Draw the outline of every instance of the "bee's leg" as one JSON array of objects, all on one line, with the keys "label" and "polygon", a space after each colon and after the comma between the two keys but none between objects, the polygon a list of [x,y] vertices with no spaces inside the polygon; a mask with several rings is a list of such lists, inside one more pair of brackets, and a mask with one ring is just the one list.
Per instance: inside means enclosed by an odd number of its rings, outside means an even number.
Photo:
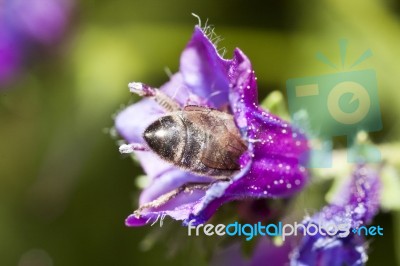
[{"label": "bee's leg", "polygon": [[122,144],[119,148],[120,153],[132,153],[134,151],[149,151],[150,149],[146,146],[142,144],[136,143],[131,143],[129,144]]},{"label": "bee's leg", "polygon": [[152,208],[156,208],[161,206],[166,203],[170,200],[174,199],[177,196],[182,193],[192,193],[195,189],[206,190],[213,184],[211,183],[187,183],[167,193],[160,196],[156,199],[150,202],[146,203],[139,207],[134,213],[135,215],[139,217],[141,213],[144,209]]},{"label": "bee's leg", "polygon": [[158,89],[154,88],[151,87],[145,84],[136,82],[131,82],[128,86],[131,92],[143,97],[150,97],[154,99],[159,105],[163,107],[166,111],[171,112],[177,111],[181,109],[179,104],[170,97],[163,92]]}]

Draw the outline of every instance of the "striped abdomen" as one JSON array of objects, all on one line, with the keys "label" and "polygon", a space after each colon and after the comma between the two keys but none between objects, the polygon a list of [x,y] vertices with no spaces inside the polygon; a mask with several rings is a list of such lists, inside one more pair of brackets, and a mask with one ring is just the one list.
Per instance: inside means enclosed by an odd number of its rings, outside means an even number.
[{"label": "striped abdomen", "polygon": [[149,126],[144,133],[144,138],[151,149],[155,152],[162,158],[180,167],[201,175],[211,176],[223,178],[229,177],[235,171],[240,169],[239,158],[247,148],[242,139],[231,115],[212,109],[195,106],[186,106],[183,111],[174,112],[160,118]]}]

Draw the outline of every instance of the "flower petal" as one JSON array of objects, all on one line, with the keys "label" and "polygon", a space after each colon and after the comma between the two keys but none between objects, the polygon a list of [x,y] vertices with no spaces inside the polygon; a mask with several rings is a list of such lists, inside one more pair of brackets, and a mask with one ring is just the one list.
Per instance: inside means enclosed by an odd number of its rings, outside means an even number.
[{"label": "flower petal", "polygon": [[15,27],[25,34],[30,36],[40,42],[46,44],[50,44],[58,40],[65,29],[67,22],[69,11],[72,5],[71,1],[65,0],[31,0],[27,1],[23,0],[13,0],[13,4],[10,6],[13,7],[11,19]]},{"label": "flower petal", "polygon": [[362,265],[366,262],[367,258],[364,242],[361,237],[356,236],[345,240],[334,238],[325,237],[318,234],[314,236],[305,236],[302,241],[300,251],[298,250],[294,252],[291,260],[291,266],[316,265],[329,265],[336,266],[349,265],[353,266]]},{"label": "flower petal", "polygon": [[151,184],[146,188],[142,191],[140,198],[140,205],[147,203],[154,200],[159,197],[175,189],[180,187],[185,184],[198,183],[209,183],[213,181],[213,179],[209,177],[195,175],[181,170],[174,167],[169,167],[164,170],[164,172],[158,174],[158,176],[154,177]]},{"label": "flower petal", "polygon": [[196,26],[192,37],[181,56],[180,65],[180,72],[182,75],[185,83],[190,89],[192,93],[208,100],[208,102],[212,104],[212,107],[218,108],[228,103],[229,85],[228,75],[229,61],[222,58],[218,53],[215,47],[205,34],[202,29]]},{"label": "flower petal", "polygon": [[140,226],[144,225],[148,223],[152,223],[156,222],[160,219],[163,220],[165,216],[169,216],[176,220],[183,220],[188,217],[200,200],[204,195],[206,191],[199,189],[195,189],[188,191],[184,190],[178,194],[174,197],[166,201],[159,206],[155,207],[149,207],[142,210],[138,210],[139,213],[135,213],[131,215],[126,219],[125,224],[128,226]]},{"label": "flower petal", "polygon": [[271,262],[271,265],[288,265],[289,261],[289,255],[293,247],[293,241],[287,240],[280,246],[275,245],[270,238],[266,237],[261,237],[256,240],[254,239],[251,241],[258,241],[256,245],[250,258],[244,258],[243,251],[240,242],[234,242],[233,244],[223,248],[222,250],[218,250],[214,255],[211,262],[211,265],[220,266],[251,266],[266,265],[266,262]]},{"label": "flower petal", "polygon": [[[21,64],[21,58],[22,50],[18,42],[15,38],[4,25],[0,25],[0,86],[7,84],[13,77],[15,75]],[[5,22],[0,19],[0,24]]]},{"label": "flower petal", "polygon": [[[358,166],[354,172],[350,180],[349,184],[346,184],[334,203],[327,206],[305,223],[308,224],[312,223],[317,225],[330,223],[334,222],[337,225],[342,224],[349,225],[349,228],[357,228],[361,225],[369,223],[378,210],[380,184],[378,174],[376,171],[366,166]],[[363,265],[367,261],[366,246],[362,237],[349,231],[350,234],[346,237],[333,236],[317,234],[313,236],[304,236],[299,246],[295,251],[291,261],[291,265]]]}]

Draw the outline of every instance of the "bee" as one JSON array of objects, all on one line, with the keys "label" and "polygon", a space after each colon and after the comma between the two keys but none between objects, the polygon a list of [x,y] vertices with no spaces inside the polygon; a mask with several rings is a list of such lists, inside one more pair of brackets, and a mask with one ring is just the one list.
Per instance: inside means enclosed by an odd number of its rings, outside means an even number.
[{"label": "bee", "polygon": [[143,137],[150,148],[152,150],[163,159],[179,167],[200,175],[209,176],[216,178],[225,178],[231,176],[234,171],[241,169],[238,161],[240,156],[247,150],[247,146],[241,138],[239,131],[236,126],[232,115],[218,110],[200,106],[190,106],[184,106],[183,110],[172,112],[162,117],[150,124],[144,132]]},{"label": "bee", "polygon": [[[242,154],[247,150],[247,145],[242,139],[239,131],[231,114],[211,108],[200,106],[188,105],[181,109],[180,105],[163,92],[159,90],[140,83],[129,83],[130,91],[146,97],[151,97],[161,106],[167,111],[167,114],[161,117],[152,123],[144,130],[143,137],[150,150],[151,150],[164,160],[184,170],[192,172],[199,175],[208,176],[217,179],[228,179],[235,171],[240,170],[239,159]],[[137,150],[147,150],[147,147],[138,147],[137,145],[132,149]]]},{"label": "bee", "polygon": [[160,196],[152,201],[143,204],[133,213],[139,218],[142,211],[148,208],[157,208],[182,193],[189,193],[194,190],[206,190],[215,182],[229,182],[233,174],[240,169],[239,158],[247,150],[247,146],[242,138],[232,115],[226,112],[202,106],[188,105],[183,108],[176,102],[163,92],[141,83],[129,83],[130,91],[144,97],[150,97],[168,112],[150,124],[143,132],[143,138],[147,145],[132,143],[120,146],[120,153],[129,153],[135,151],[152,151],[164,160],[186,171],[213,178],[214,182],[199,183],[188,182]]}]

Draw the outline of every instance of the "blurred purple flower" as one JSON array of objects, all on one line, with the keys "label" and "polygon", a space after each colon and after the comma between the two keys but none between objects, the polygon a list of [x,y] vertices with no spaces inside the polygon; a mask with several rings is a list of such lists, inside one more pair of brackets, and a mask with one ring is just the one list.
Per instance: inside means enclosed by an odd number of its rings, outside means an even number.
[{"label": "blurred purple flower", "polygon": [[254,266],[265,265],[280,266],[289,265],[290,261],[289,255],[292,250],[296,244],[296,241],[291,241],[295,239],[288,239],[279,246],[273,243],[272,239],[265,237],[257,238],[257,242],[252,254],[248,259],[244,257],[242,248],[239,241],[235,243],[216,251],[213,256],[210,265],[215,266]]},{"label": "blurred purple flower", "polygon": [[67,21],[72,5],[72,1],[68,0],[5,0],[0,3],[0,85],[5,84],[15,76],[19,69],[26,54],[26,51],[32,44],[39,43],[47,45],[52,44],[59,40],[61,36],[64,32],[67,25]]},{"label": "blurred purple flower", "polygon": [[[193,225],[206,222],[223,203],[238,199],[271,198],[291,196],[305,185],[308,175],[304,165],[307,157],[308,145],[306,138],[301,133],[296,131],[286,122],[262,109],[258,105],[256,79],[249,59],[237,48],[232,59],[228,60],[222,58],[206,34],[200,27],[196,27],[192,37],[181,56],[179,72],[172,76],[170,81],[159,88],[162,92],[172,98],[182,107],[189,104],[227,110],[234,116],[235,123],[248,147],[239,159],[240,169],[227,181],[217,180],[207,176],[200,176],[177,167],[160,159],[155,153],[147,151],[138,151],[137,145],[146,145],[142,134],[150,124],[167,113],[152,99],[144,99],[126,108],[116,117],[115,126],[120,135],[135,149],[134,153],[140,162],[150,182],[140,196],[140,208],[127,218],[126,226],[140,226],[168,215],[177,220],[183,220],[185,225],[191,220]],[[137,83],[131,83],[131,90],[143,95],[154,89]]]},{"label": "blurred purple flower", "polygon": [[[380,183],[378,173],[374,170],[366,166],[358,166],[348,184],[345,184],[334,199],[333,203],[322,209],[323,210],[304,222],[306,224],[313,223],[325,224],[329,223],[342,224],[348,224],[350,228],[355,229],[362,225],[370,223],[373,217],[377,214],[379,206],[379,199]],[[324,236],[319,233],[313,236],[307,236],[303,237],[299,246],[294,252],[290,265],[331,265],[335,266],[348,265],[363,265],[367,260],[366,245],[362,236],[355,234],[350,229],[350,234],[346,237],[342,238],[336,235],[332,236],[326,235]]]},{"label": "blurred purple flower", "polygon": [[20,66],[21,64],[21,52],[20,43],[16,42],[14,38],[6,28],[4,24],[0,24],[0,89],[2,84],[8,82]]},{"label": "blurred purple flower", "polygon": [[318,225],[331,223],[340,224],[348,224],[350,233],[347,237],[341,238],[336,235],[332,236],[324,236],[319,233],[313,236],[309,235],[303,237],[302,233],[298,232],[297,236],[291,236],[285,239],[281,246],[277,246],[267,237],[258,238],[258,242],[250,258],[246,260],[243,256],[240,243],[238,242],[214,254],[212,265],[248,266],[255,265],[264,265],[268,260],[268,265],[274,265],[278,266],[282,265],[301,266],[309,265],[318,266],[338,266],[347,265],[351,266],[362,265],[367,261],[366,243],[362,236],[353,233],[351,229],[370,223],[372,219],[378,211],[380,183],[378,173],[374,170],[366,166],[358,166],[347,184],[344,184],[334,200],[331,204],[325,207],[318,213],[304,221],[305,226],[312,224]]},{"label": "blurred purple flower", "polygon": [[28,38],[31,38],[36,41],[45,44],[49,44],[53,43],[59,39],[65,30],[72,2],[68,0],[6,0],[4,6],[7,10],[5,12],[6,20],[8,20],[9,25],[19,32],[19,35],[24,35]]}]

